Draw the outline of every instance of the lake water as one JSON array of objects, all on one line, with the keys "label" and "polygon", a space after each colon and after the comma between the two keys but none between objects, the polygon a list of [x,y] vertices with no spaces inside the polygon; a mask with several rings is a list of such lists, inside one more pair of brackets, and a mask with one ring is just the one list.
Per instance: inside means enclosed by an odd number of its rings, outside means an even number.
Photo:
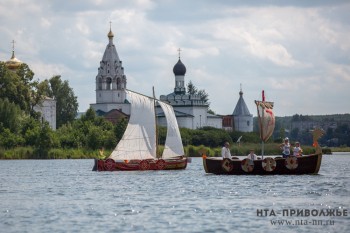
[{"label": "lake water", "polygon": [[[319,175],[281,176],[222,176],[206,174],[203,169],[201,158],[193,158],[186,170],[171,171],[92,172],[93,160],[22,160],[0,161],[0,232],[153,232],[313,232],[350,232],[350,176],[349,171],[350,153],[333,155],[324,155]],[[298,216],[285,216],[294,211],[301,211]],[[317,216],[306,216],[308,211],[317,211]],[[338,212],[342,216],[334,216]]]}]

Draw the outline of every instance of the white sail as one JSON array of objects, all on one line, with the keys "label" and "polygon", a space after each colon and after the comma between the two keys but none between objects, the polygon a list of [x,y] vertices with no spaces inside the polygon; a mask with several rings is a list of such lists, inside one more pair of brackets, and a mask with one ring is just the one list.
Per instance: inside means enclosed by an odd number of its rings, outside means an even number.
[{"label": "white sail", "polygon": [[126,91],[129,98],[128,99],[131,105],[130,116],[129,122],[125,132],[122,138],[112,153],[109,157],[115,160],[150,159],[156,158],[156,141],[155,118],[154,102],[152,98],[141,95],[130,91]]},{"label": "white sail", "polygon": [[164,112],[166,118],[167,124],[167,135],[163,153],[161,158],[165,159],[184,155],[184,151],[180,133],[174,111],[172,107],[172,106],[160,101],[158,101],[159,104]]}]

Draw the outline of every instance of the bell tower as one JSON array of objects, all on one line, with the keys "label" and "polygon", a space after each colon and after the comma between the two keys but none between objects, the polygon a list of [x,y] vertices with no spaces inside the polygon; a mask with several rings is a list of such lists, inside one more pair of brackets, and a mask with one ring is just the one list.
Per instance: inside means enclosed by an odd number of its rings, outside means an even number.
[{"label": "bell tower", "polygon": [[129,115],[129,107],[125,107],[126,101],[126,87],[127,79],[124,73],[124,67],[122,66],[122,62],[119,58],[116,48],[113,42],[114,35],[111,29],[111,24],[110,29],[107,35],[108,38],[108,42],[98,69],[98,73],[95,79],[96,89],[96,104],[91,104],[91,107],[96,111],[100,110],[106,113],[114,109],[117,109]]}]

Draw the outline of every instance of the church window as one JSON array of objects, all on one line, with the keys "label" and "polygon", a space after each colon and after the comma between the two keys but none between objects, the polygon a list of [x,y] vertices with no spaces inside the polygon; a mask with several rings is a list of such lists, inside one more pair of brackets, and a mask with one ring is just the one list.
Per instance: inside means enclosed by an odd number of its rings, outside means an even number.
[{"label": "church window", "polygon": [[121,88],[121,79],[119,78],[118,77],[116,82],[117,84],[117,90],[120,90]]},{"label": "church window", "polygon": [[102,80],[100,77],[98,80],[98,90],[102,90]]},{"label": "church window", "polygon": [[251,125],[250,124],[250,121],[247,121],[247,126]]},{"label": "church window", "polygon": [[111,82],[112,82],[111,78],[107,78],[107,85],[106,89],[109,90],[111,89]]}]

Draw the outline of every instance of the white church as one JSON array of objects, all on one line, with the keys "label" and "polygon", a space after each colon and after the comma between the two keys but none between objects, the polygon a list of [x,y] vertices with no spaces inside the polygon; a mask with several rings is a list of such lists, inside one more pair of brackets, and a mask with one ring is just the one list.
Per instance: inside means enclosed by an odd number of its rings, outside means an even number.
[{"label": "white church", "polygon": [[[110,30],[107,36],[109,41],[107,45],[98,69],[98,73],[95,80],[96,86],[96,103],[89,105],[96,111],[98,115],[104,116],[109,119],[116,116],[127,117],[130,113],[130,104],[126,98],[126,87],[127,81],[122,64],[113,41],[114,33]],[[201,128],[207,126],[218,128],[223,128],[223,117],[221,116],[208,113],[208,105],[201,99],[199,95],[193,95],[186,93],[185,81],[186,67],[182,62],[179,55],[179,59],[173,68],[173,72],[175,77],[175,82],[174,91],[167,95],[161,95],[160,100],[168,103],[173,106],[179,127],[194,129]],[[236,123],[231,125],[231,130],[242,130],[246,132],[252,131],[253,127],[252,115],[249,112],[241,95],[231,119]],[[157,107],[156,112],[159,125],[166,125],[165,116],[161,109]],[[249,125],[243,128],[243,122]]]},{"label": "white church", "polygon": [[[199,95],[193,94],[193,95],[186,93],[185,81],[186,67],[182,62],[179,54],[179,59],[173,68],[173,72],[175,77],[175,83],[174,92],[167,95],[161,95],[160,100],[168,103],[173,106],[174,110],[178,123],[179,127],[182,127],[192,129],[203,128],[201,127],[209,126],[217,128],[222,128],[222,117],[208,113],[209,106],[202,100]],[[158,121],[160,125],[165,125],[166,121],[163,113],[160,107],[157,110]]]}]

